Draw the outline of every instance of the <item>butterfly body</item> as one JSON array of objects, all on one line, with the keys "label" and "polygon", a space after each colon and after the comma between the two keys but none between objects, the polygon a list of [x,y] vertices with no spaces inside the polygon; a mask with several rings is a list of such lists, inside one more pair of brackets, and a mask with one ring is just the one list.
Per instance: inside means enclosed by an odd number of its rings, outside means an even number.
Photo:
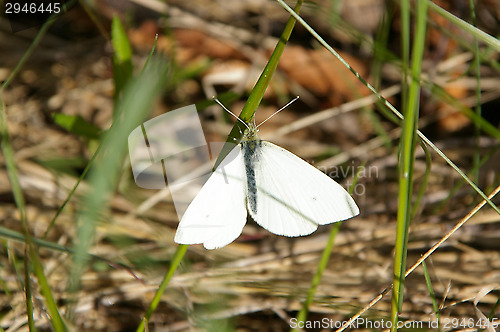
[{"label": "butterfly body", "polygon": [[259,139],[255,139],[251,140],[245,140],[240,143],[241,147],[242,155],[245,168],[246,176],[246,197],[247,209],[251,215],[256,215],[257,211],[257,198],[258,192],[256,176],[255,171],[255,167],[261,157],[262,141]]}]

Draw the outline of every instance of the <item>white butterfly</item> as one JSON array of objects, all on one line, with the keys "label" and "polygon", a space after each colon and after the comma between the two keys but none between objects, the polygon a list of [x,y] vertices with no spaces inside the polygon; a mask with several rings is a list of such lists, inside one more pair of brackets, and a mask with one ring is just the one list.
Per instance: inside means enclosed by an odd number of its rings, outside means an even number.
[{"label": "white butterfly", "polygon": [[328,176],[290,152],[269,142],[261,140],[256,135],[258,127],[245,124],[247,129],[241,142],[229,153],[215,170],[186,210],[179,224],[174,241],[180,244],[195,244],[202,243],[206,249],[220,248],[232,242],[241,234],[249,213],[253,220],[272,233],[291,237],[307,235],[315,231],[318,226],[349,219],[357,215],[360,211],[353,199],[341,186]]}]

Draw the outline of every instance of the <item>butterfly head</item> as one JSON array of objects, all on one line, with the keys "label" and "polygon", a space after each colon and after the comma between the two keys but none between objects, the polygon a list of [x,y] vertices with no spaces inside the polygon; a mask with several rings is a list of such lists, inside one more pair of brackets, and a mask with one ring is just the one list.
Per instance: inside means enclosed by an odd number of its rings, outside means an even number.
[{"label": "butterfly head", "polygon": [[257,138],[257,134],[259,130],[255,123],[251,122],[247,124],[245,123],[246,128],[243,133],[243,140],[254,140]]},{"label": "butterfly head", "polygon": [[257,139],[258,128],[272,117],[279,112],[298,99],[298,96],[278,110],[258,125],[256,125],[254,120],[248,123],[245,122],[224,106],[217,98],[213,97],[214,101],[220,105],[224,110],[235,117],[240,123],[239,129],[241,133],[241,123],[245,127],[242,134],[243,137],[242,140],[253,140]]}]

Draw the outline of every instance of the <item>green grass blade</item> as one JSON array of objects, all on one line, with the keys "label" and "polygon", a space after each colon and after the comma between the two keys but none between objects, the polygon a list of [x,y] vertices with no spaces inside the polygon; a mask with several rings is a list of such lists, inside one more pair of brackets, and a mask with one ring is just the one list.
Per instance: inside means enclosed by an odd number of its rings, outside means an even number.
[{"label": "green grass blade", "polygon": [[[397,223],[394,261],[393,288],[393,295],[391,307],[391,321],[394,326],[397,319],[397,315],[401,308],[400,304],[402,300],[402,293],[404,281],[402,274],[406,265],[406,241],[409,224],[411,206],[413,171],[413,160],[415,145],[415,127],[417,127],[415,120],[415,114],[418,118],[418,112],[415,113],[415,108],[409,103],[408,71],[410,60],[410,20],[411,14],[409,0],[400,0],[401,30],[401,65],[402,63],[401,92],[402,104],[405,109],[403,111],[405,118],[402,123],[402,135],[399,147],[399,189]],[[406,173],[406,177],[401,175]]]},{"label": "green grass blade", "polygon": [[119,18],[115,15],[112,20],[111,31],[111,39],[114,51],[113,58],[113,77],[115,89],[115,101],[119,97],[123,89],[132,77],[133,72],[132,61],[132,49],[126,33],[121,23]]},{"label": "green grass blade", "polygon": [[485,43],[490,46],[496,51],[500,51],[500,41],[494,37],[488,34],[477,28],[465,21],[457,17],[430,1],[427,1],[430,9],[448,20],[462,29],[469,32],[476,39]]},{"label": "green grass blade", "polygon": [[45,299],[47,307],[47,311],[49,312],[51,319],[51,323],[54,331],[59,332],[69,331],[68,330],[60,314],[55,300],[52,294],[50,286],[46,277],[45,276],[42,265],[35,247],[32,244],[30,247],[29,245],[30,255],[33,261],[33,268],[34,272],[37,277],[38,282],[41,292]]},{"label": "green grass blade", "polygon": [[[20,71],[23,66],[33,53],[36,48],[50,27],[55,21],[55,18],[60,15],[57,13],[53,13],[41,27],[29,47],[18,62],[15,67],[9,75],[1,85],[0,90],[4,89],[9,86],[11,82]],[[72,0],[64,5],[62,10],[66,10],[76,4],[77,0]]]},{"label": "green grass blade", "polygon": [[[33,243],[38,247],[69,254],[73,255],[73,251],[70,247],[65,246],[39,238],[32,238]],[[26,239],[23,234],[4,227],[0,226],[0,237],[8,239],[17,242],[26,243]],[[116,268],[122,269],[126,271],[135,278],[137,278],[132,271],[130,267],[122,263],[117,263],[108,259],[94,254],[90,254],[89,257],[95,260],[104,262]]]},{"label": "green grass blade", "polygon": [[[427,13],[427,1],[418,1],[416,11],[416,24],[415,39],[413,44],[411,70],[411,78],[407,97],[405,117],[403,121],[403,128],[400,148],[399,175],[399,196],[398,205],[396,238],[394,262],[393,287],[391,313],[392,331],[395,331],[402,304],[404,285],[404,275],[406,268],[406,262],[408,238],[412,207],[413,187],[414,156],[417,139],[416,131],[417,132],[419,112],[420,84],[419,76],[420,78],[425,41]],[[409,3],[407,9],[409,12]],[[405,4],[405,0],[401,1]]]},{"label": "green grass blade", "polygon": [[71,199],[76,191],[81,182],[83,181],[94,162],[101,149],[101,145],[99,145],[92,157],[82,172],[80,176],[65,200],[58,209],[56,213],[52,219],[44,233],[43,238],[46,238],[48,234],[54,225],[57,219]]},{"label": "green grass blade", "polygon": [[[482,118],[481,101],[481,88],[480,79],[481,81],[480,64],[481,60],[478,41],[476,37],[474,37],[473,45],[474,49],[474,58],[472,66],[475,74],[476,84],[475,92],[476,102],[475,113],[477,117]],[[479,180],[479,167],[476,167],[479,165],[481,156],[480,153],[480,147],[479,143],[481,132],[481,123],[474,122],[474,126],[475,130],[474,133],[475,147],[473,157],[473,167],[477,169],[472,176],[477,183]],[[471,15],[471,23],[474,27],[476,24],[476,20],[475,5],[473,0],[469,0],[469,4]]]},{"label": "green grass blade", "polygon": [[[268,62],[251,92],[248,99],[243,108],[239,116],[239,117],[243,122],[248,123],[252,120],[274,73],[277,67],[279,60],[290,37],[297,19],[291,16],[288,21],[280,38]],[[237,120],[229,135],[215,163],[214,168],[218,166],[231,150],[234,146],[234,142],[240,140],[245,129],[244,125]],[[299,12],[302,5],[303,0],[298,0],[294,10],[295,15]]]},{"label": "green grass blade", "polygon": [[115,187],[127,149],[127,137],[134,128],[141,124],[149,112],[153,102],[165,86],[167,77],[167,68],[166,61],[158,58],[150,61],[146,70],[137,79],[130,82],[124,90],[122,99],[116,108],[116,116],[113,124],[103,137],[101,152],[89,174],[90,191],[85,197],[83,203],[84,209],[81,215],[77,232],[78,236],[74,249],[74,262],[70,277],[69,293],[75,295],[79,288],[81,276],[85,270],[89,257],[88,251],[92,243],[95,227],[101,213],[106,208],[108,199]]},{"label": "green grass blade", "polygon": [[5,89],[9,86],[12,81],[16,76],[32,54],[53,22],[54,21],[48,21],[42,26],[35,37],[33,41],[23,55],[7,78],[2,84],[1,89]]},{"label": "green grass blade", "polygon": [[[322,255],[315,274],[313,278],[305,300],[300,311],[299,312],[296,317],[298,322],[305,322],[309,311],[309,308],[313,301],[316,293],[317,288],[321,281],[322,276],[330,258],[334,244],[335,239],[338,232],[342,223],[343,222],[338,222],[333,225],[326,245],[322,253]],[[292,329],[292,331],[299,331],[299,329]]]},{"label": "green grass blade", "polygon": [[[39,259],[38,252],[32,239],[26,214],[26,206],[24,197],[17,172],[15,161],[14,152],[11,145],[8,130],[8,125],[6,121],[5,106],[2,96],[2,90],[0,90],[0,125],[1,147],[5,160],[7,171],[15,202],[20,214],[21,226],[26,240],[28,256],[23,259],[27,260],[31,259],[33,262],[33,270],[36,276],[43,296],[45,300],[48,312],[51,318],[51,323],[53,328],[56,332],[60,332],[66,331],[66,327],[62,319],[49,286]],[[31,296],[26,295],[26,302],[31,301]],[[28,310],[32,304],[28,304]],[[28,273],[29,269],[24,272]],[[25,278],[29,278],[29,274]]]},{"label": "green grass blade", "polygon": [[152,315],[156,309],[167,286],[172,277],[183,258],[189,246],[190,245],[178,245],[176,252],[173,258],[169,269],[168,270],[155,294],[153,299],[148,309],[136,331],[140,332],[144,331]]},{"label": "green grass blade", "polygon": [[438,323],[438,331],[440,331],[441,330],[439,325],[440,319],[440,315],[439,308],[435,294],[432,286],[432,282],[426,265],[425,261],[426,260],[422,261],[422,266],[424,271],[424,275],[428,291],[431,298],[433,308],[435,316],[436,316],[436,320]]},{"label": "green grass blade", "polygon": [[[19,242],[26,243],[26,239],[23,234],[7,228],[0,226],[0,237]],[[33,241],[37,246],[42,247],[49,249],[68,253],[72,250],[56,243],[36,238],[32,238]]]},{"label": "green grass blade", "polygon": [[29,330],[36,332],[37,330],[34,323],[33,314],[33,307],[34,309],[32,298],[32,290],[30,274],[31,269],[27,250],[25,250],[24,268],[25,270],[25,283],[24,281],[25,289],[25,298],[28,321]]},{"label": "green grass blade", "polygon": [[[240,117],[244,122],[248,123],[253,119],[255,112],[261,101],[266,90],[277,67],[280,58],[290,37],[296,22],[297,21],[292,15],[288,20],[283,32],[267,64],[250,94],[248,99],[243,108]],[[298,0],[293,12],[297,13],[300,12],[303,0]]]},{"label": "green grass blade", "polygon": [[[12,294],[7,284],[5,277],[0,275],[0,289],[3,293],[6,296],[10,298]],[[6,256],[9,261],[10,261],[11,252],[8,243],[4,240],[0,243],[5,247],[6,251]],[[14,269],[14,274],[15,272],[16,276],[18,275],[16,269]],[[13,267],[15,267],[14,263],[13,265],[12,263]],[[1,322],[1,317],[0,319],[0,324]],[[1,323],[0,326],[1,328]]]},{"label": "green grass blade", "polygon": [[158,39],[158,34],[155,35],[155,36],[153,45],[151,50],[145,63],[141,73],[147,68],[149,62],[155,53]]},{"label": "green grass blade", "polygon": [[401,91],[402,105],[407,105],[408,101],[408,71],[410,60],[410,16],[411,16],[409,0],[400,0],[401,30],[401,67],[402,73],[401,82],[402,86]]},{"label": "green grass blade", "polygon": [[500,296],[498,296],[497,299],[496,303],[493,306],[488,316],[488,318],[491,322],[492,321],[496,313],[496,311],[500,305]]},{"label": "green grass blade", "polygon": [[[324,249],[316,272],[311,282],[311,285],[308,291],[305,302],[303,304],[301,309],[296,317],[298,322],[305,322],[309,311],[309,308],[313,301],[317,288],[320,284],[323,273],[327,266],[331,256],[334,243],[337,234],[343,222],[341,221],[333,225],[326,245]],[[358,168],[358,172],[356,173],[352,184],[349,189],[349,193],[351,194],[356,186],[360,174],[364,169],[364,164]],[[292,331],[298,331],[298,329],[292,329]]]},{"label": "green grass blade", "polygon": [[52,117],[55,123],[61,127],[72,133],[79,136],[84,137],[91,139],[98,139],[101,131],[100,128],[89,122],[84,119],[79,115],[70,115],[59,113],[55,113]]}]

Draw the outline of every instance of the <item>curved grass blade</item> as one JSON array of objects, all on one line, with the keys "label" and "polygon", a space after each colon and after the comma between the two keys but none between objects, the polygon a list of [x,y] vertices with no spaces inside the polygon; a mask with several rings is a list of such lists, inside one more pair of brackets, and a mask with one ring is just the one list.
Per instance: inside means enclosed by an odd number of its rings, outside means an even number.
[{"label": "curved grass blade", "polygon": [[447,11],[430,1],[427,0],[429,7],[429,9],[444,17],[449,21],[453,23],[474,36],[478,40],[483,42],[490,46],[498,52],[500,49],[500,40],[497,39],[477,28],[465,21],[459,18]]},{"label": "curved grass blade", "polygon": [[[74,265],[70,275],[69,294],[75,296],[79,288],[80,279],[87,265],[89,257],[88,251],[92,243],[96,223],[102,211],[106,208],[109,197],[115,187],[127,149],[127,138],[131,131],[143,121],[149,112],[153,102],[163,89],[166,83],[168,66],[163,58],[155,58],[150,61],[145,71],[135,80],[129,82],[123,91],[123,97],[116,109],[115,121],[103,138],[101,152],[89,173],[90,192],[85,196],[83,203],[84,209],[81,215],[79,226],[77,231],[78,237],[74,249]],[[69,310],[70,315],[73,310]]]},{"label": "curved grass blade", "polygon": [[113,64],[113,77],[115,89],[115,96],[114,94],[115,101],[117,101],[126,85],[131,78],[133,73],[132,58],[132,49],[125,30],[118,17],[115,15],[112,20],[111,31],[111,40],[114,50],[112,62]]},{"label": "curved grass blade", "polygon": [[156,309],[167,286],[172,277],[183,258],[189,246],[190,245],[178,245],[170,266],[160,285],[157,290],[149,307],[136,331],[140,332],[144,331],[152,315]]},{"label": "curved grass blade", "polygon": [[[31,259],[33,264],[33,270],[37,278],[41,292],[45,300],[50,319],[53,328],[56,332],[67,331],[66,326],[61,317],[53,295],[47,280],[35,245],[30,231],[26,214],[26,206],[23,192],[20,184],[15,161],[14,152],[10,142],[7,122],[5,112],[5,107],[0,88],[0,123],[1,147],[5,160],[9,181],[10,181],[15,202],[20,214],[21,225],[26,241],[26,252],[28,255],[23,259],[27,260]],[[26,290],[26,301],[28,313],[33,305],[30,293],[31,287],[28,283]],[[29,269],[25,269],[25,280],[29,282]]]},{"label": "curved grass blade", "polygon": [[[239,116],[242,121],[248,124],[254,117],[256,110],[260,103],[274,73],[277,67],[279,60],[290,37],[296,22],[294,16],[291,16],[288,21],[280,38],[268,62],[251,92],[248,99],[243,108]],[[245,129],[244,125],[240,121],[236,121],[215,163],[214,169],[216,168],[233,148],[235,142],[239,142]],[[303,1],[299,0],[293,10],[295,15],[299,12]]]}]

